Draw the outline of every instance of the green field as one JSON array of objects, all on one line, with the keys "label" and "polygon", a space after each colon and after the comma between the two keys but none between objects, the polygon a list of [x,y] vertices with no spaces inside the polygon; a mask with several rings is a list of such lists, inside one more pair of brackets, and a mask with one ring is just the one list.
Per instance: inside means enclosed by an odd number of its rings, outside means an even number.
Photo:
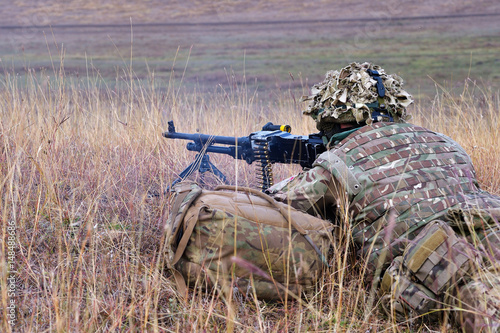
[{"label": "green field", "polygon": [[300,96],[313,84],[320,81],[327,70],[342,67],[353,61],[369,61],[382,65],[389,73],[397,73],[405,79],[407,88],[420,103],[434,99],[437,84],[445,89],[460,91],[467,79],[494,90],[500,89],[500,26],[496,23],[499,16],[484,9],[485,15],[454,14],[450,16],[423,17],[418,19],[402,19],[367,13],[360,19],[305,20],[301,21],[271,20],[253,22],[217,22],[206,24],[189,22],[156,24],[123,22],[113,25],[57,25],[41,27],[3,27],[0,39],[0,56],[3,69],[21,76],[30,70],[50,77],[63,65],[65,76],[80,81],[89,76],[102,78],[111,88],[120,78],[132,76],[143,80],[146,86],[151,73],[158,81],[156,89],[162,89],[171,84],[210,93],[219,88],[230,89],[232,83],[245,84],[263,100],[272,99],[273,91],[290,89],[294,96]]}]

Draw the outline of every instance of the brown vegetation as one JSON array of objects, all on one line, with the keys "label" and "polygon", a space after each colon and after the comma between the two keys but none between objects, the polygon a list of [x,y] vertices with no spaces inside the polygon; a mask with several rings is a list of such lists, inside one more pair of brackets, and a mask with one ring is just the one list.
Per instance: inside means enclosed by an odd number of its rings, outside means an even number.
[{"label": "brown vegetation", "polygon": [[437,2],[430,0],[416,2],[408,1],[386,1],[382,3],[366,1],[350,2],[347,6],[345,1],[337,0],[290,1],[280,0],[260,0],[256,1],[224,0],[203,1],[197,0],[183,0],[165,1],[153,0],[139,1],[107,0],[98,2],[81,0],[59,1],[50,1],[16,0],[6,4],[0,16],[1,24],[45,25],[68,24],[80,23],[85,24],[128,24],[131,20],[135,23],[212,22],[279,20],[327,20],[343,18],[371,17],[418,16],[453,15],[468,13],[491,13],[500,11],[499,2],[492,0],[471,1],[459,0]]},{"label": "brown vegetation", "polygon": [[[168,120],[174,119],[179,131],[241,136],[257,129],[268,121],[289,123],[295,133],[306,134],[315,130],[313,122],[300,115],[301,105],[296,104],[286,91],[277,93],[272,103],[266,106],[240,84],[230,84],[231,90],[209,95],[201,95],[170,84],[158,90],[153,76],[147,85],[135,80],[131,68],[123,71],[125,78],[109,89],[96,73],[90,73],[83,81],[72,81],[61,69],[51,73],[33,73],[22,79],[7,71],[1,79],[0,96],[0,240],[0,307],[5,309],[13,298],[16,306],[16,331],[32,332],[185,331],[219,331],[225,328],[241,331],[283,332],[290,331],[400,331],[426,329],[429,324],[409,322],[398,324],[392,319],[381,316],[357,266],[334,257],[336,263],[318,287],[318,293],[309,299],[291,301],[284,304],[263,302],[241,296],[226,298],[214,291],[193,290],[189,295],[187,304],[182,303],[165,270],[162,251],[162,224],[171,204],[168,195],[148,196],[152,192],[160,193],[193,158],[193,153],[185,151],[183,143],[161,139]],[[500,194],[499,93],[471,84],[465,86],[462,94],[450,94],[442,88],[430,109],[413,108],[414,122],[445,133],[456,139],[472,156],[481,182],[487,190]],[[255,185],[253,168],[228,157],[213,156],[212,160],[229,176],[230,181],[249,186]],[[8,225],[13,222],[16,227],[15,255],[16,295],[12,298],[7,294],[7,279],[12,272],[7,255]],[[276,166],[275,178],[279,179],[298,172],[295,166]],[[1,332],[11,331],[6,312],[2,311]]]}]

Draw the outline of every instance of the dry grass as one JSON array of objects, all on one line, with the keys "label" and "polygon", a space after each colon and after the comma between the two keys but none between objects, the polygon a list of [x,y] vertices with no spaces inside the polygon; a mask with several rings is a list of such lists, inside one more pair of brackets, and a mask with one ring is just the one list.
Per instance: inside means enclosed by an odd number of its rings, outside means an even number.
[{"label": "dry grass", "polygon": [[[290,331],[403,331],[427,329],[414,323],[395,324],[393,320],[382,317],[375,307],[366,306],[369,296],[357,267],[344,268],[352,263],[336,258],[337,265],[326,275],[314,297],[298,302],[276,304],[238,298],[228,299],[210,291],[196,290],[190,293],[187,305],[182,303],[165,271],[162,253],[162,224],[171,204],[167,196],[152,198],[147,193],[162,191],[193,158],[193,153],[184,151],[184,143],[164,140],[161,136],[168,120],[174,119],[178,131],[242,136],[257,129],[268,121],[289,123],[296,133],[306,134],[314,130],[314,123],[300,116],[300,107],[287,92],[277,93],[274,104],[262,105],[258,98],[244,87],[232,84],[230,90],[208,96],[184,90],[168,82],[136,81],[132,70],[124,69],[125,80],[116,82],[116,88],[108,89],[97,73],[90,71],[87,77],[78,81],[66,78],[62,67],[52,72],[31,72],[24,79],[6,71],[0,80],[0,209],[2,249],[0,259],[1,292],[0,305],[4,310],[14,299],[16,307],[16,331],[30,332],[195,331],[224,331],[226,327],[239,331],[285,332]],[[500,194],[499,167],[499,94],[468,85],[461,96],[450,96],[441,88],[431,108],[417,107],[415,121],[445,133],[457,139],[473,157],[480,180],[488,190]],[[230,181],[250,186],[255,185],[251,167],[227,157],[212,156],[212,160],[227,174]],[[7,292],[8,265],[7,244],[9,223],[16,223],[15,255],[16,295],[11,298]],[[296,172],[298,168],[277,167],[276,178],[280,179]],[[8,313],[2,310],[1,331],[10,332]]]},{"label": "dry grass", "polygon": [[500,92],[491,90],[487,87],[482,87],[471,81],[466,81],[460,94],[452,94],[446,87],[438,86],[435,99],[430,107],[417,106],[414,122],[441,133],[448,135],[461,145],[471,157],[476,168],[477,175],[480,183],[484,189],[496,194],[500,194],[500,137],[499,133],[500,127],[499,111],[500,99]]}]

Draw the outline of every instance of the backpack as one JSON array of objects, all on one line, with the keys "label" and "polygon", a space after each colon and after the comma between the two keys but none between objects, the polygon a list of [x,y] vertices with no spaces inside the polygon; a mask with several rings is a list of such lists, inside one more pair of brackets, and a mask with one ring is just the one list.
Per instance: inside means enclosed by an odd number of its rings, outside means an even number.
[{"label": "backpack", "polygon": [[198,285],[210,287],[238,289],[244,295],[251,294],[266,300],[277,300],[300,295],[312,291],[323,271],[328,266],[327,257],[333,243],[333,225],[329,222],[299,211],[283,203],[278,202],[268,195],[253,189],[240,187],[220,186],[213,191],[201,189],[195,182],[181,182],[174,187],[175,199],[168,219],[165,225],[165,253],[167,266],[173,274],[179,292],[185,296],[187,285]]}]

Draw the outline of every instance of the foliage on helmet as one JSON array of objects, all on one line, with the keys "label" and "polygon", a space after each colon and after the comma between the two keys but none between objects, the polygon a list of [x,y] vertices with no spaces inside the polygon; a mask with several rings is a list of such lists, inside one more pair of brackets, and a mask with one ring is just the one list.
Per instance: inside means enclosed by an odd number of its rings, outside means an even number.
[{"label": "foliage on helmet", "polygon": [[[303,114],[312,116],[318,124],[318,129],[322,123],[335,123],[360,122],[365,121],[370,124],[373,120],[374,111],[382,111],[379,120],[385,120],[383,116],[385,112],[387,119],[391,118],[396,122],[404,122],[411,118],[407,113],[406,109],[413,101],[412,96],[402,88],[404,79],[395,74],[386,74],[384,69],[371,63],[352,63],[339,71],[327,71],[324,81],[314,85],[311,90],[311,95],[302,97],[302,101],[308,101],[308,107]],[[368,70],[377,71],[383,83],[385,90],[385,96],[381,97],[377,91],[377,80],[369,74]]]}]

